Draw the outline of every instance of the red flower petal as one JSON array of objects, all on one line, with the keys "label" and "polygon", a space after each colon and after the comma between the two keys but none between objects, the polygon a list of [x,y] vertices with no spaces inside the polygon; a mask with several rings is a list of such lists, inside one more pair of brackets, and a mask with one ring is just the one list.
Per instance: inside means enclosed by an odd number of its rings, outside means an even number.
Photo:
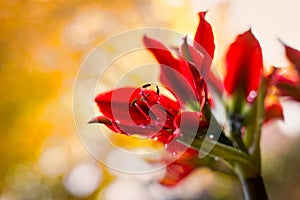
[{"label": "red flower petal", "polygon": [[111,120],[104,116],[98,116],[92,119],[88,122],[89,124],[94,123],[100,123],[108,125],[112,125],[112,124]]},{"label": "red flower petal", "polygon": [[119,133],[127,135],[137,135],[145,137],[145,138],[154,139],[164,144],[171,142],[174,137],[175,137],[174,132],[170,132],[169,130],[165,129],[160,129],[156,127],[157,126],[151,124],[146,126],[138,126],[135,124],[127,124],[117,123],[112,121],[104,116],[98,116],[89,121],[88,123],[99,123],[103,124],[111,130],[116,133]]},{"label": "red flower petal", "polygon": [[160,182],[164,185],[169,186],[173,186],[177,184],[183,179],[190,174],[193,170],[194,169],[199,166],[198,160],[199,160],[198,156],[198,152],[193,149],[189,148],[176,160],[167,166],[166,171],[166,173],[164,177]]},{"label": "red flower petal", "polygon": [[200,71],[201,73],[203,62],[204,57],[203,53],[194,47],[188,44],[187,41],[187,37],[185,37],[182,45],[181,45],[179,50],[182,57],[189,62],[193,64],[194,68],[196,68],[199,74]]},{"label": "red flower petal", "polygon": [[285,48],[286,55],[289,60],[294,64],[299,75],[300,75],[300,51],[297,50],[291,47],[286,45],[282,42]]},{"label": "red flower petal", "polygon": [[108,118],[104,116],[98,116],[92,119],[88,122],[89,124],[94,123],[100,123],[105,125],[110,129],[115,132],[119,132],[119,130],[114,127],[116,126],[114,126],[112,121]]},{"label": "red flower petal", "polygon": [[[130,105],[133,101],[133,100],[137,98],[139,99],[140,97],[139,92],[140,94],[140,89],[132,88],[118,88],[118,89],[103,93],[99,94],[95,99],[96,102],[100,110],[103,114],[103,115],[107,117],[113,121],[119,121],[126,124],[132,122],[132,120],[137,123],[142,123],[147,124],[149,123],[146,117],[135,107],[130,107]],[[148,108],[144,105],[142,109],[146,112]]]},{"label": "red flower petal", "polygon": [[178,63],[178,61],[172,54],[169,49],[160,42],[154,39],[150,38],[145,35],[143,39],[144,45],[152,52],[159,63],[163,65],[169,66],[177,70],[180,70]]},{"label": "red flower petal", "polygon": [[194,92],[201,104],[201,102],[203,102],[205,96],[204,92],[207,86],[206,85],[202,77],[201,78],[201,73],[206,73],[205,69],[201,69],[203,68],[204,57],[202,53],[194,47],[189,45],[187,42],[187,38],[185,37],[183,43],[180,48],[180,53],[183,58],[189,63],[189,74],[186,73],[186,77],[189,81],[194,90]]},{"label": "red flower petal", "polygon": [[279,95],[282,96],[290,97],[292,99],[300,102],[300,82],[298,81],[290,80],[286,78],[283,76],[277,75],[275,79],[274,77],[274,84],[278,89]]},{"label": "red flower petal", "polygon": [[118,89],[103,93],[98,95],[95,100],[100,110],[104,116],[100,116],[90,121],[90,123],[102,123],[115,132],[117,132],[128,135],[137,134],[150,138],[155,138],[164,143],[168,142],[173,136],[173,132],[169,130],[175,130],[173,123],[174,118],[179,111],[179,107],[178,103],[164,96],[146,88],[118,88]]},{"label": "red flower petal", "polygon": [[[149,123],[149,119],[147,118],[149,113],[149,108],[145,101],[142,100],[141,93],[145,94],[150,101],[146,101],[151,104],[150,107],[154,104],[159,104],[169,112],[175,116],[178,112],[179,108],[179,104],[168,98],[162,95],[159,95],[159,99],[157,93],[151,90],[138,88],[131,88],[120,88],[107,92],[99,94],[95,99],[98,106],[103,115],[114,121],[118,121],[125,124],[133,121],[137,123],[137,124],[142,123],[145,125]],[[131,105],[134,101],[138,104],[139,108],[135,106]]]},{"label": "red flower petal", "polygon": [[283,110],[283,109],[280,103],[276,102],[278,103],[274,103],[269,105],[265,105],[265,116],[264,123],[266,123],[272,120],[273,119],[279,119],[283,120],[284,119]]},{"label": "red flower petal", "polygon": [[197,132],[205,131],[208,129],[209,125],[209,124],[204,118],[201,112],[183,112],[181,113],[175,117],[174,124],[174,125],[178,130],[179,128],[180,133],[184,135],[189,135],[194,134],[194,136],[195,136]]},{"label": "red flower petal", "polygon": [[[194,39],[196,43],[204,48],[207,52],[211,59],[213,58],[214,54],[215,45],[214,42],[214,38],[211,26],[205,19],[206,12],[200,12],[199,15],[200,20],[199,23]],[[200,51],[202,51],[201,49]],[[197,45],[196,46],[197,48]]]},{"label": "red flower petal", "polygon": [[259,84],[262,70],[263,66],[262,57],[262,52],[259,43],[250,30],[242,34],[237,36],[235,42],[231,44],[227,53],[226,58],[226,62],[227,72],[224,81],[225,89],[230,95],[236,92],[240,92],[245,96],[246,100],[251,91],[257,91]]},{"label": "red flower petal", "polygon": [[163,44],[158,41],[148,37],[144,35],[144,43],[147,48],[151,51],[161,66],[160,81],[174,94],[181,104],[185,104],[192,100],[196,101],[196,95],[193,89],[194,84],[193,79],[192,73],[191,73],[189,64],[185,60],[181,58],[177,59],[172,54]]},{"label": "red flower petal", "polygon": [[203,62],[208,61],[207,56],[206,57],[196,48],[187,44],[187,37],[186,39],[185,37],[184,42],[181,46],[180,51],[181,55],[189,62],[192,64],[190,64],[190,68],[192,75],[192,81],[189,81],[194,83],[194,89],[196,93],[199,100],[201,100],[205,95],[203,90],[207,90],[207,84],[209,84],[210,88],[214,90],[219,96],[221,96],[223,91],[223,83],[218,79],[216,77],[212,71],[210,67],[210,64],[208,65]]}]

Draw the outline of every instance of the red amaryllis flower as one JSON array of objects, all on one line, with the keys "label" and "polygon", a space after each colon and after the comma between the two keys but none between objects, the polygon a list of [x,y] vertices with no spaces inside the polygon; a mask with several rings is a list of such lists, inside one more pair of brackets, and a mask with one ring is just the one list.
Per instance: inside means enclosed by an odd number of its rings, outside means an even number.
[{"label": "red amaryllis flower", "polygon": [[[250,29],[242,34],[238,35],[234,43],[231,44],[227,53],[226,58],[226,62],[227,72],[224,80],[224,84],[226,92],[230,95],[235,95],[238,97],[240,97],[250,103],[254,101],[256,97],[262,74],[263,68],[262,55],[262,51],[259,43],[255,37]],[[282,107],[276,98],[269,93],[271,91],[273,74],[272,72],[269,76],[265,76],[266,84],[266,90],[265,92],[267,97],[265,103],[265,123],[273,119],[283,119],[283,112]]]},{"label": "red amaryllis flower", "polygon": [[[199,163],[194,161],[199,160],[198,155],[198,151],[191,149],[172,139],[179,136],[183,133],[192,132],[196,134],[200,129],[200,125],[204,131],[208,127],[208,123],[205,118],[200,112],[203,104],[208,101],[207,87],[203,79],[200,74],[201,68],[203,68],[204,55],[213,56],[214,46],[212,30],[208,22],[204,19],[205,13],[200,13],[200,23],[194,40],[204,47],[187,45],[186,39],[178,52],[172,52],[160,42],[146,36],[144,38],[144,44],[153,54],[161,66],[160,80],[176,97],[175,101],[160,93],[158,87],[155,91],[148,88],[149,84],[139,88],[120,88],[107,92],[99,94],[95,99],[102,115],[91,120],[90,123],[102,123],[115,132],[128,135],[140,135],[150,139],[154,139],[163,143],[167,146],[169,151],[180,151],[183,147],[186,151],[175,161],[168,165],[166,177],[162,180],[162,184],[173,185],[189,174]],[[195,106],[194,109],[199,112],[187,112],[181,113],[181,106],[186,107],[191,104]],[[194,105],[198,103],[200,106]],[[206,60],[211,61],[211,58]]]},{"label": "red amaryllis flower", "polygon": [[227,53],[226,58],[226,64],[227,70],[224,82],[225,89],[229,95],[237,94],[243,96],[248,102],[252,102],[255,99],[260,81],[263,66],[262,57],[262,52],[259,43],[250,30],[248,30],[242,34],[238,35],[234,43],[231,44]]},{"label": "red amaryllis flower", "polygon": [[[159,90],[155,91],[149,89],[149,88],[142,87],[140,88],[120,88],[104,93],[98,95],[95,100],[99,108],[103,115],[97,117],[91,120],[90,123],[100,123],[104,124],[114,132],[130,135],[138,135],[159,141],[165,144],[169,152],[181,152],[181,155],[174,161],[169,164],[166,169],[167,171],[166,175],[161,181],[162,184],[170,186],[174,185],[185,177],[195,168],[199,165],[198,151],[188,148],[174,140],[173,139],[188,131],[196,132],[201,129],[206,130],[208,127],[208,123],[202,115],[198,112],[184,112],[180,114],[180,110],[179,103],[159,93]],[[169,163],[169,159],[167,158],[161,162]]]}]

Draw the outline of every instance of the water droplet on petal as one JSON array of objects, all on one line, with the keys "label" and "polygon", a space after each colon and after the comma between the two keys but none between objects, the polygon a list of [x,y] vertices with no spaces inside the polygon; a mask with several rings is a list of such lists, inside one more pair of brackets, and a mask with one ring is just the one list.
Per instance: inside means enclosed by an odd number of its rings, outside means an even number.
[{"label": "water droplet on petal", "polygon": [[144,129],[145,127],[146,129],[146,126],[142,124],[140,124],[139,127]]},{"label": "water droplet on petal", "polygon": [[257,92],[253,90],[249,93],[249,94],[247,98],[247,101],[251,103],[252,102],[253,102],[257,95]]},{"label": "water droplet on petal", "polygon": [[213,158],[216,160],[214,161],[219,161],[221,159],[218,157]]}]

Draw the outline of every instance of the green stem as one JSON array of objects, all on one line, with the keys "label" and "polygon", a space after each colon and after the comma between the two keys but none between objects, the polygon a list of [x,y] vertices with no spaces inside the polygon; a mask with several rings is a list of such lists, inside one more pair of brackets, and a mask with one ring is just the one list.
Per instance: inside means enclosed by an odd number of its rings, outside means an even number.
[{"label": "green stem", "polygon": [[258,176],[253,178],[249,178],[239,177],[240,182],[243,190],[244,198],[246,200],[268,200],[267,192],[266,191],[263,181],[262,177],[259,174]]},{"label": "green stem", "polygon": [[243,151],[248,154],[248,150],[246,146],[244,144],[243,139],[242,141],[240,130],[238,130],[237,133],[232,134],[233,136],[235,146],[242,150]]},{"label": "green stem", "polygon": [[242,166],[247,169],[247,171],[243,170],[243,175],[246,176],[250,176],[254,174],[258,174],[259,172],[256,167],[256,166],[252,164],[251,159],[246,153],[240,150],[233,147],[228,146],[215,141],[196,138],[192,139],[186,138],[178,138],[177,141],[194,149],[205,155],[215,158],[218,158],[222,159],[230,164],[231,166],[236,165]]},{"label": "green stem", "polygon": [[233,165],[233,169],[239,179],[240,182],[242,187],[244,198],[246,200],[268,200],[267,192],[266,191],[263,180],[260,174],[260,172],[252,173],[250,171],[248,167],[249,166],[238,164],[240,163],[235,163],[237,164]]},{"label": "green stem", "polygon": [[[222,159],[231,166],[233,170],[239,179],[242,187],[245,200],[268,200],[268,198],[264,184],[262,178],[260,174],[260,165],[255,165],[255,161],[251,158],[252,157],[241,150],[225,145],[215,141],[208,140],[204,141],[203,139],[195,138],[191,141],[190,139],[184,138],[178,138],[177,140],[182,143],[191,147],[211,157],[215,158],[217,157]],[[209,149],[208,153],[206,146],[210,147],[213,146],[213,148],[207,148]]]}]

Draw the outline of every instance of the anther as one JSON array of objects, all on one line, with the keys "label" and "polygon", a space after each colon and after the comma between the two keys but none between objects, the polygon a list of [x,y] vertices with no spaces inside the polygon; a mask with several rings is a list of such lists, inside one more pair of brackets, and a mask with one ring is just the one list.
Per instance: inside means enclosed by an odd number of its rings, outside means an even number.
[{"label": "anther", "polygon": [[148,120],[149,120],[149,117],[137,103],[138,99],[136,98],[135,97],[131,103],[130,102],[130,107],[131,107],[135,106],[142,115]]},{"label": "anther", "polygon": [[142,86],[142,88],[146,88],[152,85],[150,84],[146,84]]},{"label": "anther", "polygon": [[158,86],[156,84],[156,90],[157,88],[156,93],[158,96],[160,92],[160,91]]},{"label": "anther", "polygon": [[135,97],[131,103],[130,102],[130,107],[133,107],[136,103],[138,99],[136,98]]}]

